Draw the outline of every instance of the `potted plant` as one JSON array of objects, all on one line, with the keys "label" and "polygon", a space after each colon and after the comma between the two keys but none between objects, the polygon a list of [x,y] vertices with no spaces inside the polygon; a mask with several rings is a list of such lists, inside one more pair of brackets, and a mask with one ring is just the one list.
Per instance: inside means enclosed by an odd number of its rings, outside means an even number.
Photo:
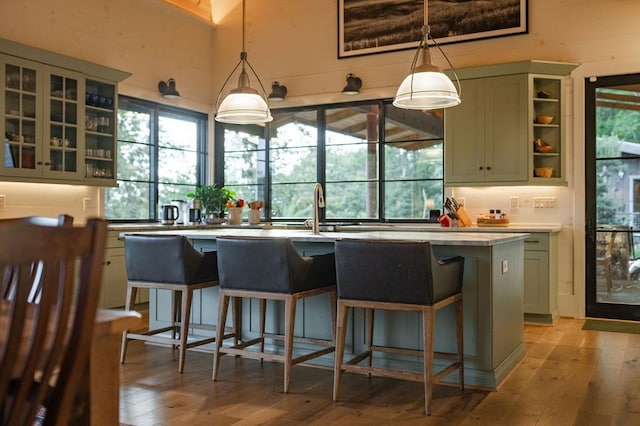
[{"label": "potted plant", "polygon": [[205,185],[197,187],[195,191],[186,194],[187,197],[200,201],[203,211],[203,216],[207,222],[220,223],[224,217],[226,204],[229,200],[235,198],[235,192],[224,187],[218,187],[214,184],[212,185]]}]

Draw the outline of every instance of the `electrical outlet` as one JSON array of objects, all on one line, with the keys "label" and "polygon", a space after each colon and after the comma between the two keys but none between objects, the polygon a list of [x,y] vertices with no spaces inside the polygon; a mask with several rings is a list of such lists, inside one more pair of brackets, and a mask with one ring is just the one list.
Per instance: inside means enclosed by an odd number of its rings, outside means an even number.
[{"label": "electrical outlet", "polygon": [[459,197],[461,198],[456,198],[456,200],[460,206],[464,206],[465,204],[465,198]]},{"label": "electrical outlet", "polygon": [[520,204],[519,197],[517,196],[510,196],[509,200],[510,202],[510,208],[513,209],[518,209],[519,207],[519,202]]},{"label": "electrical outlet", "polygon": [[91,199],[89,198],[83,198],[83,211],[86,211],[90,209],[91,207]]},{"label": "electrical outlet", "polygon": [[555,208],[556,206],[556,198],[554,197],[534,197],[533,200],[534,208]]},{"label": "electrical outlet", "polygon": [[5,207],[5,201],[6,203],[5,195],[0,195],[0,209],[4,209]]},{"label": "electrical outlet", "polygon": [[508,260],[504,259],[506,260],[502,260],[502,274],[506,274],[508,271]]}]

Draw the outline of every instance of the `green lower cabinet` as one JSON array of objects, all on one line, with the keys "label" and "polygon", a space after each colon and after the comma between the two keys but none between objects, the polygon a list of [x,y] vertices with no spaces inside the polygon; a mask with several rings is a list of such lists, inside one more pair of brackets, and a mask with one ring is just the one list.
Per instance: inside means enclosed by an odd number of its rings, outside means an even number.
[{"label": "green lower cabinet", "polygon": [[547,233],[534,233],[525,240],[524,263],[524,318],[526,322],[549,324],[554,324],[558,317],[556,265],[556,235]]}]

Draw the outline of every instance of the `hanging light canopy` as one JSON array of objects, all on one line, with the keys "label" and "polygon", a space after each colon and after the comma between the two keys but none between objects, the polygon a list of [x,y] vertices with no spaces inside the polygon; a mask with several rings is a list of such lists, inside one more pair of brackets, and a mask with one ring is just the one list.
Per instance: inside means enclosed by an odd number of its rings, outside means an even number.
[{"label": "hanging light canopy", "polygon": [[[225,81],[218,96],[215,120],[223,123],[240,124],[257,124],[269,122],[273,119],[267,104],[266,96],[266,92],[257,74],[247,59],[247,54],[245,50],[245,0],[243,0],[242,7],[242,51],[240,55],[240,60]],[[220,101],[222,94],[227,83],[239,67],[241,67],[237,88],[230,90],[229,94]],[[250,87],[249,75],[247,72],[247,68],[252,72],[259,84],[262,92]]]},{"label": "hanging light canopy", "polygon": [[[432,63],[428,47],[428,40],[431,39],[447,61],[453,72],[460,89],[460,84],[455,69],[444,52],[430,34],[430,29],[428,23],[428,9],[427,0],[425,0],[424,8],[425,12],[424,20],[425,24],[422,29],[422,37],[413,59],[410,73],[405,78],[399,87],[393,102],[394,106],[405,109],[422,110],[428,110],[452,107],[461,103],[459,92],[449,77],[443,73],[442,69]],[[422,65],[417,66],[418,58],[422,50]]]}]

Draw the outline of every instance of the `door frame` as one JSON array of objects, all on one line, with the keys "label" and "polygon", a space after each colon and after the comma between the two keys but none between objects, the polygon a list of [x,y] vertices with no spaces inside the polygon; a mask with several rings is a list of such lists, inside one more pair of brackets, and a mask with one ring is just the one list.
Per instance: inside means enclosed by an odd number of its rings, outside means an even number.
[{"label": "door frame", "polygon": [[640,73],[633,73],[596,77],[585,77],[584,82],[584,130],[585,134],[584,153],[585,161],[584,165],[585,235],[585,260],[584,264],[585,270],[585,317],[605,318],[631,320],[640,320],[640,306],[606,303],[597,303],[596,272],[597,263],[596,258],[596,181],[595,177],[596,145],[596,113],[595,96],[597,88],[623,85],[631,83],[640,84]]}]

